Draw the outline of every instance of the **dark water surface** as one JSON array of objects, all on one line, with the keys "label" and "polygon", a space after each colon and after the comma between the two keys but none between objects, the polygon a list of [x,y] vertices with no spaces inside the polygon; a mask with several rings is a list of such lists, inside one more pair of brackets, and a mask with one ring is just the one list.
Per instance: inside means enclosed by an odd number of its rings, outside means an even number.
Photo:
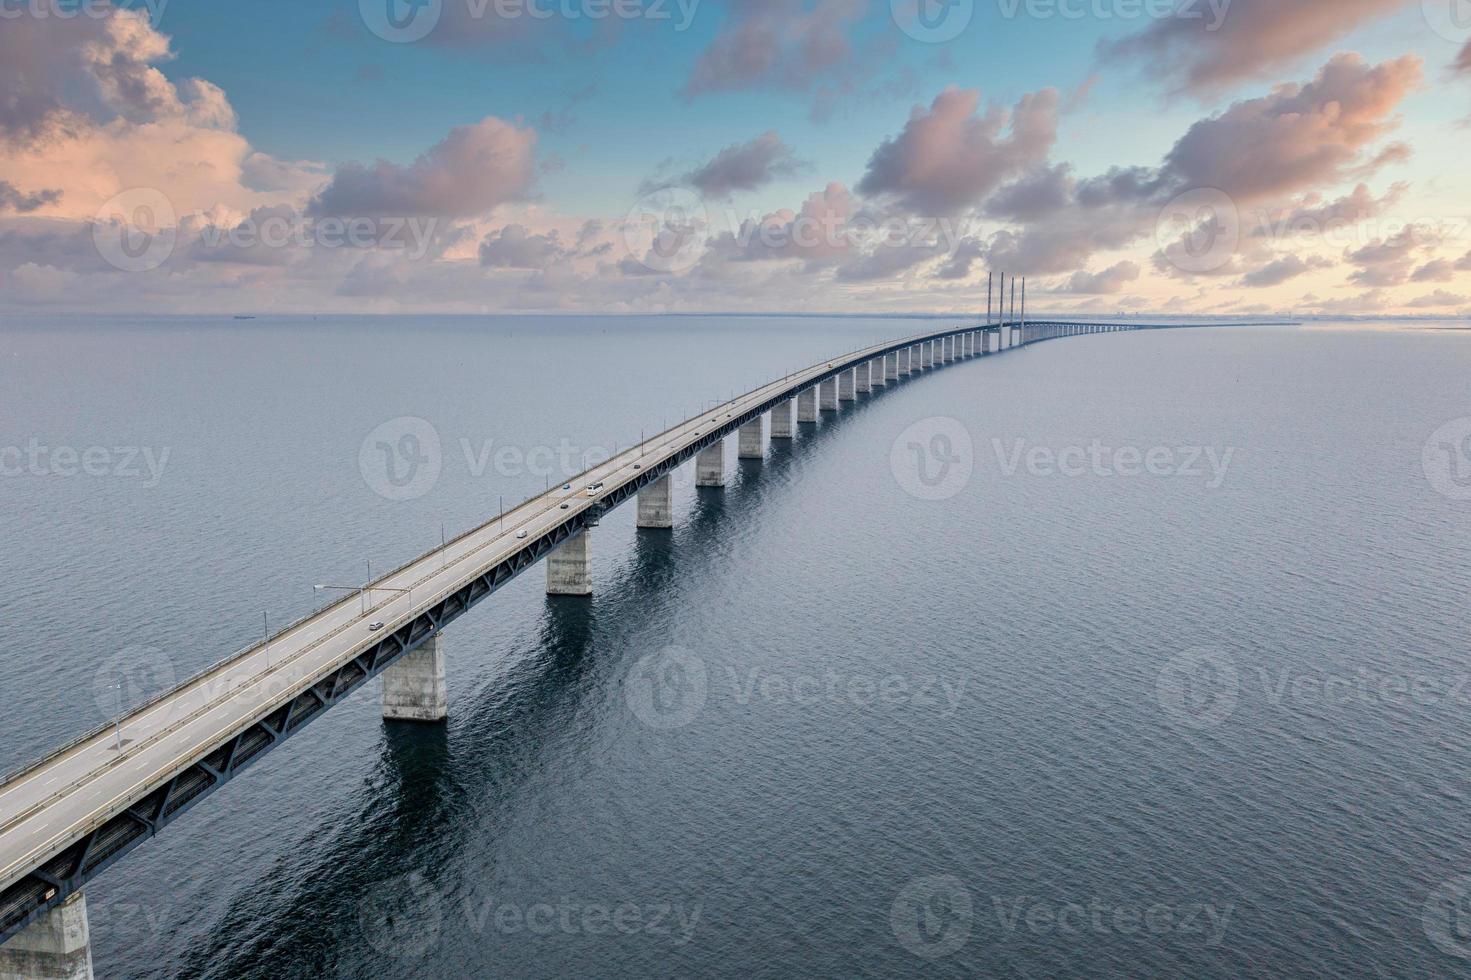
[{"label": "dark water surface", "polygon": [[[637,534],[627,507],[595,531],[595,599],[548,601],[537,568],[447,632],[451,719],[439,729],[383,725],[373,691],[340,706],[105,875],[88,892],[99,977],[1471,976],[1471,727],[1467,648],[1471,500],[1455,455],[1471,405],[1471,336],[1459,332],[1240,328],[1108,335],[1069,340],[933,372],[826,417],[759,463],[734,461],[726,491],[678,487],[675,531]],[[310,609],[312,583],[352,582],[396,564],[564,475],[523,461],[631,441],[735,389],[921,324],[903,320],[565,319],[4,324],[0,329],[0,447],[46,447],[44,462],[4,474],[0,769],[104,721],[117,705],[196,670]],[[441,443],[439,479],[416,500],[387,500],[359,464],[373,429],[406,415],[428,420]],[[75,474],[55,447],[107,450]]]}]

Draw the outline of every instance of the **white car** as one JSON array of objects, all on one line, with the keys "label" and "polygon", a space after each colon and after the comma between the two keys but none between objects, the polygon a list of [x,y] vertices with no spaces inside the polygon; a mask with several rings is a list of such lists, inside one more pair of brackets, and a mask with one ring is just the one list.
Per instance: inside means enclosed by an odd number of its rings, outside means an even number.
[{"label": "white car", "polygon": [[524,529],[517,531],[515,536],[517,540],[522,540],[528,538],[528,531]]},{"label": "white car", "polygon": [[586,488],[586,495],[589,497],[595,497],[600,493],[604,486],[604,483],[599,482],[591,485]]},{"label": "white car", "polygon": [[380,621],[371,622],[368,627],[369,631],[374,632],[378,631],[384,628],[384,623]]}]

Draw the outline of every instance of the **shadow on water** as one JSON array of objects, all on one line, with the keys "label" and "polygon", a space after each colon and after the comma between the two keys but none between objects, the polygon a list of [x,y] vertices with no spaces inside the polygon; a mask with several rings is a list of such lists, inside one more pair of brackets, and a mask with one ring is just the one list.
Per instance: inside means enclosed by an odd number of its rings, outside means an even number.
[{"label": "shadow on water", "polygon": [[846,402],[839,413],[821,412],[821,423],[800,423],[796,440],[772,440],[764,461],[740,460],[728,488],[699,488],[690,516],[672,531],[638,532],[630,561],[592,599],[547,598],[537,636],[515,645],[502,675],[479,686],[476,697],[454,701],[451,725],[384,724],[381,761],[346,807],[350,812],[318,828],[313,842],[288,852],[234,900],[216,929],[201,930],[203,943],[190,950],[180,968],[181,976],[316,977],[342,970],[356,947],[399,944],[392,923],[412,920],[415,896],[443,897],[458,888],[456,865],[468,833],[501,835],[515,814],[515,794],[567,741],[587,736],[577,717],[623,664],[595,656],[596,648],[624,649],[610,639],[640,632],[663,604],[679,601],[679,585],[693,566],[716,560],[770,495],[787,493],[801,481],[806,457],[837,437],[847,423],[917,375]]}]

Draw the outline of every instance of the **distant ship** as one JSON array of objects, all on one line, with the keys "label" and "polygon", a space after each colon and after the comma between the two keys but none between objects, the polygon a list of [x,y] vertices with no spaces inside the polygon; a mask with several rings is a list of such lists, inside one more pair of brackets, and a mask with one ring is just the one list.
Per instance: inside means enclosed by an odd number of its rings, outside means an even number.
[{"label": "distant ship", "polygon": [[256,318],[255,316],[251,315],[234,315],[233,319],[238,320],[252,320]]}]

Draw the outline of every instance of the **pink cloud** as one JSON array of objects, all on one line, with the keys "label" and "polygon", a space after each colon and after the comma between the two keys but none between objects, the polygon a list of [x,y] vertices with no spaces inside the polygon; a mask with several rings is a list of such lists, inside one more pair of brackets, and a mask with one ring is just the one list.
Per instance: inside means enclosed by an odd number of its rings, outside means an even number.
[{"label": "pink cloud", "polygon": [[351,162],[338,167],[330,183],[315,196],[308,211],[313,215],[466,217],[483,214],[500,204],[523,198],[533,184],[536,132],[493,117],[488,117],[473,125],[457,127],[407,167],[382,160],[370,165]]},{"label": "pink cloud", "polygon": [[850,65],[854,52],[847,33],[850,26],[864,15],[865,0],[818,0],[809,10],[803,0],[735,0],[729,6],[729,20],[697,60],[685,84],[685,95],[766,87],[806,90],[824,75]]},{"label": "pink cloud", "polygon": [[916,108],[900,134],[882,143],[872,156],[857,190],[866,195],[888,198],[917,213],[940,216],[954,214],[981,201],[1006,180],[1043,161],[1057,138],[1059,95],[1053,88],[1025,95],[1011,113],[996,106],[979,115],[979,91],[949,87],[939,94],[928,109]]},{"label": "pink cloud", "polygon": [[1421,79],[1421,60],[1413,55],[1372,66],[1355,54],[1336,55],[1310,83],[1278,85],[1268,96],[1235,103],[1224,112],[1195,124],[1167,155],[1165,168],[1185,186],[1219,188],[1242,204],[1279,194],[1297,192],[1363,172],[1362,149],[1394,128],[1393,111]]},{"label": "pink cloud", "polygon": [[1101,44],[1100,53],[1108,60],[1148,65],[1152,73],[1163,74],[1178,89],[1211,95],[1243,81],[1263,78],[1319,50],[1367,22],[1406,6],[1409,0],[1233,0],[1219,18],[1204,2],[1181,7],[1194,13],[1190,16],[1175,16],[1159,20],[1146,29],[1122,39]]}]

